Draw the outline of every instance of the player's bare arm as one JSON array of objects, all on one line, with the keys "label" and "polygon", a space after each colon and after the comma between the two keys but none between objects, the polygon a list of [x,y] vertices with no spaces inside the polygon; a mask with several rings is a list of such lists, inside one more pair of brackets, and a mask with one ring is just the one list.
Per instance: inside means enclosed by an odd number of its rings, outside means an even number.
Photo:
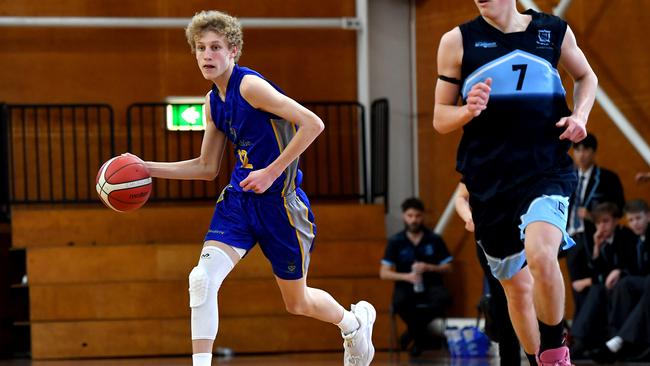
[{"label": "player's bare arm", "polygon": [[205,105],[206,127],[202,142],[200,156],[193,159],[176,162],[144,162],[153,177],[171,179],[194,180],[214,180],[218,174],[220,169],[222,159],[226,144],[226,138],[224,133],[217,129],[211,117],[210,108],[210,93],[207,93],[205,101]]},{"label": "player's bare arm", "polygon": [[[457,130],[481,113],[487,106],[490,90],[491,80],[489,79],[484,82],[480,82],[473,86],[468,95],[467,104],[463,106],[457,105],[460,86],[451,82],[438,79],[435,94],[435,103],[433,125],[437,131],[444,134]],[[461,66],[463,54],[462,37],[460,29],[456,27],[442,36],[439,47],[437,60],[438,68],[438,74],[445,77],[456,79],[461,79]]]},{"label": "player's bare arm", "polygon": [[465,223],[465,229],[470,232],[474,232],[475,229],[473,219],[471,208],[469,204],[469,192],[465,184],[461,182],[459,183],[457,193],[455,199],[455,208],[457,213]]},{"label": "player's bare arm", "polygon": [[306,108],[295,101],[279,92],[263,79],[252,75],[248,75],[243,78],[239,91],[246,101],[254,107],[274,114],[298,126],[298,131],[275,161],[265,168],[251,172],[240,184],[246,191],[251,190],[257,193],[263,193],[296,158],[305,150],[324,129],[324,125],[320,118]]},{"label": "player's bare arm", "polygon": [[583,139],[586,135],[586,125],[589,115],[594,103],[598,80],[581,49],[578,46],[575,36],[570,27],[568,27],[561,48],[561,54],[559,62],[574,80],[574,106],[572,115],[561,119],[556,125],[565,129],[560,138],[569,140],[573,142],[577,142]]}]

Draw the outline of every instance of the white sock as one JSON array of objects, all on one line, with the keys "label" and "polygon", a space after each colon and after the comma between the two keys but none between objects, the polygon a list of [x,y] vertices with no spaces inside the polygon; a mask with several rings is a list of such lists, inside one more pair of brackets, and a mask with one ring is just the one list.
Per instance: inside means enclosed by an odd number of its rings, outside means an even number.
[{"label": "white sock", "polygon": [[344,335],[350,334],[359,328],[360,326],[356,317],[352,312],[343,309],[343,317],[341,321],[337,325],[341,330]]},{"label": "white sock", "polygon": [[618,336],[613,337],[613,338],[606,342],[606,345],[611,352],[616,353],[623,347],[624,342],[622,338]]},{"label": "white sock", "polygon": [[211,366],[212,354],[213,353],[197,353],[192,355],[193,365],[194,366]]}]

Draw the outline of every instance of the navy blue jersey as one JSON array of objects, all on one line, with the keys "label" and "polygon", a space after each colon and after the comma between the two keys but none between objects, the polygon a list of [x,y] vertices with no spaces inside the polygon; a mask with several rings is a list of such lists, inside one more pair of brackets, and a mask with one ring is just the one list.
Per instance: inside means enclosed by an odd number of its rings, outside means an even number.
[{"label": "navy blue jersey", "polygon": [[[443,239],[438,235],[429,229],[425,228],[423,236],[418,245],[414,245],[408,238],[405,230],[402,231],[390,237],[381,263],[385,264],[395,266],[395,271],[401,273],[409,273],[414,262],[416,261],[439,265],[447,264],[452,262],[453,258],[450,254]],[[443,278],[442,274],[435,272],[425,272],[422,277],[426,287],[443,285]],[[401,281],[397,281],[395,286],[400,287],[412,288],[412,284]]]},{"label": "navy blue jersey", "polygon": [[[247,177],[250,172],[267,167],[277,158],[296,133],[296,125],[265,111],[253,107],[240,95],[240,85],[244,75],[254,75],[264,79],[260,74],[253,70],[235,65],[227,85],[225,101],[220,100],[218,89],[214,85],[210,94],[211,117],[217,128],[224,133],[234,145],[236,163],[231,176],[230,184],[228,189],[242,192],[239,183]],[[285,196],[294,191],[300,184],[302,174],[298,168],[298,159],[295,159],[273,183],[265,193]],[[271,83],[278,91],[282,92],[278,87]]]},{"label": "navy blue jersey", "polygon": [[562,176],[568,180],[565,188],[555,194],[570,196],[576,175],[572,173],[572,160],[568,154],[571,141],[558,139],[563,130],[554,125],[562,118],[571,114],[566,102],[566,96],[557,68],[567,24],[557,17],[529,10],[532,20],[525,31],[505,34],[493,27],[480,16],[469,22],[459,26],[463,40],[463,55],[461,71],[462,97],[464,104],[472,85],[492,77],[492,84],[490,98],[486,109],[464,126],[464,133],[458,149],[457,160],[457,169],[463,176],[463,180],[474,199],[484,201],[520,189],[529,182]]}]

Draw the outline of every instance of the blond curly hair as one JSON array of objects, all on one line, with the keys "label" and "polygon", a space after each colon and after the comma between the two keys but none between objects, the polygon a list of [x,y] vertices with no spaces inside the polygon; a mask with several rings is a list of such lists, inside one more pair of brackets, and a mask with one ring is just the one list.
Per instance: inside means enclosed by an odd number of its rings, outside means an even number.
[{"label": "blond curly hair", "polygon": [[243,35],[240,22],[237,18],[219,11],[209,10],[211,11],[202,11],[195,14],[185,30],[187,40],[193,53],[197,52],[195,42],[204,32],[211,31],[224,36],[228,42],[229,48],[237,47],[237,53],[235,57],[235,62],[237,62],[242,53],[243,43]]}]

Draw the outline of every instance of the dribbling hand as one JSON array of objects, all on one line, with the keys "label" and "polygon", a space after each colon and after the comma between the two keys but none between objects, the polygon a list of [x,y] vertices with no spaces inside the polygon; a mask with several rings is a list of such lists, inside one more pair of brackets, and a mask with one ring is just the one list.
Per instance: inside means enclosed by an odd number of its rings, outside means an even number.
[{"label": "dribbling hand", "polygon": [[567,139],[574,143],[578,142],[582,140],[587,136],[586,127],[586,121],[582,119],[578,118],[574,116],[569,116],[567,117],[563,117],[560,121],[556,123],[556,127],[565,128],[564,132],[558,137],[561,139]]},{"label": "dribbling hand", "polygon": [[120,156],[131,157],[137,159],[143,163],[145,162],[142,159],[136,155],[133,154],[129,152],[125,152],[125,153],[120,154]]},{"label": "dribbling hand", "polygon": [[475,117],[479,116],[483,110],[487,109],[487,104],[489,100],[489,96],[491,91],[492,78],[487,78],[484,82],[480,82],[472,86],[467,98],[467,108],[470,113]]}]

